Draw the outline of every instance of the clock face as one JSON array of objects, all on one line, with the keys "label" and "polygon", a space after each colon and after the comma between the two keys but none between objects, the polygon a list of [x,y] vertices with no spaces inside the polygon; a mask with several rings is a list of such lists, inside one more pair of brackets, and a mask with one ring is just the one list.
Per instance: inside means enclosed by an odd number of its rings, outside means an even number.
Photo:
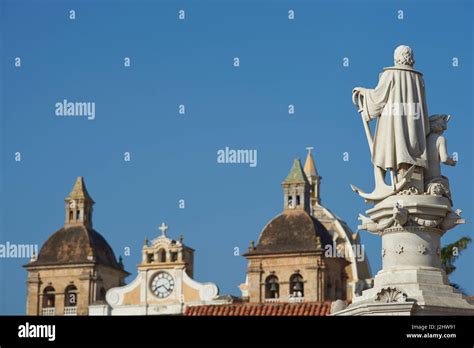
[{"label": "clock face", "polygon": [[169,296],[173,291],[175,284],[174,279],[169,273],[165,272],[158,272],[153,278],[151,282],[151,289],[154,295],[160,298],[165,298]]}]

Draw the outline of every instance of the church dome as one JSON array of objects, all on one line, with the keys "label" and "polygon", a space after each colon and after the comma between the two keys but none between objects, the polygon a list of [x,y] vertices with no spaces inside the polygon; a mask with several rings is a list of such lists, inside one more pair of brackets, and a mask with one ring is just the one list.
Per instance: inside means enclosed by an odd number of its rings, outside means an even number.
[{"label": "church dome", "polygon": [[118,269],[123,269],[122,265],[117,262],[113,250],[105,239],[96,231],[83,225],[77,225],[62,228],[48,238],[42,247],[36,260],[27,266],[57,265],[87,263],[95,262],[94,263]]},{"label": "church dome", "polygon": [[332,238],[326,229],[320,222],[303,210],[287,210],[282,213],[271,220],[264,228],[254,249],[249,251],[248,255],[296,252],[306,252],[315,251],[322,247],[332,244]]}]

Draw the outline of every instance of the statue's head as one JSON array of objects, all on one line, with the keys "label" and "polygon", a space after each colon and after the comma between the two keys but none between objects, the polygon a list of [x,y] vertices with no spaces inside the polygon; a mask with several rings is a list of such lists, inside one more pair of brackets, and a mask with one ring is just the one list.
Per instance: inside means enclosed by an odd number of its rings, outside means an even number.
[{"label": "statue's head", "polygon": [[414,54],[412,49],[408,46],[404,45],[400,45],[395,49],[394,54],[394,61],[395,65],[402,65],[413,66],[415,63]]},{"label": "statue's head", "polygon": [[433,115],[429,117],[430,127],[430,132],[435,133],[439,133],[445,131],[447,128],[447,124],[451,117],[451,115],[442,114],[440,115]]}]

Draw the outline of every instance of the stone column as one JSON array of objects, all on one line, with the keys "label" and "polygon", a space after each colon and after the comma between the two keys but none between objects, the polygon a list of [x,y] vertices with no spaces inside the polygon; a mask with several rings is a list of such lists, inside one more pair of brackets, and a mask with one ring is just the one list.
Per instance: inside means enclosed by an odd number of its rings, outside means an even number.
[{"label": "stone column", "polygon": [[29,315],[36,315],[34,316],[40,315],[40,302],[42,298],[40,291],[41,281],[40,277],[38,273],[32,273],[30,277],[28,277],[27,284],[28,284],[27,303],[26,314]]},{"label": "stone column", "polygon": [[248,277],[248,286],[249,302],[254,303],[260,303],[264,301],[265,297],[265,288],[262,270],[258,260],[249,260],[249,263],[247,271]]},{"label": "stone column", "polygon": [[326,277],[326,267],[323,260],[321,258],[318,262],[317,268],[318,280],[318,291],[317,297],[318,295],[317,301],[325,301],[326,297],[325,291],[326,283],[325,279]]},{"label": "stone column", "polygon": [[79,283],[74,285],[77,287],[77,315],[88,315],[88,307],[93,301],[93,291],[94,271],[92,267],[79,276]]},{"label": "stone column", "polygon": [[55,300],[55,307],[56,315],[58,316],[62,316],[64,313],[64,307],[65,297],[64,288],[62,289],[56,289]]},{"label": "stone column", "polygon": [[363,223],[360,227],[382,237],[382,270],[375,276],[373,288],[363,291],[362,296],[353,298],[353,302],[347,309],[334,313],[338,315],[474,315],[474,307],[465,300],[460,292],[450,286],[446,274],[441,268],[440,253],[440,239],[445,232],[463,221],[456,212],[452,212],[450,199],[441,195],[419,194],[417,190],[406,190],[396,195],[390,196],[377,204],[366,212],[369,218],[361,216]]}]

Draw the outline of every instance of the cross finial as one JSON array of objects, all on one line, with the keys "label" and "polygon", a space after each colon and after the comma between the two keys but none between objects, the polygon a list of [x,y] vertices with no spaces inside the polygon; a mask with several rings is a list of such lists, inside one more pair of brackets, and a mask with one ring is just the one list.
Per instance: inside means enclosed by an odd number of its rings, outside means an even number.
[{"label": "cross finial", "polygon": [[162,234],[162,236],[166,236],[166,231],[168,228],[168,227],[163,221],[161,225],[159,228],[161,230]]},{"label": "cross finial", "polygon": [[315,147],[306,147],[306,150],[308,150],[308,153],[311,153],[314,148]]}]

